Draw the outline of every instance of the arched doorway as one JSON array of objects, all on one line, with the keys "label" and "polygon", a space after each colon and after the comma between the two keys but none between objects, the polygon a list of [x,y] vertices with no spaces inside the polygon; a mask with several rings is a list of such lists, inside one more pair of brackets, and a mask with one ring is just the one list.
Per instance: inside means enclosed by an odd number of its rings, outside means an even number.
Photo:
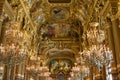
[{"label": "arched doorway", "polygon": [[67,80],[65,78],[65,74],[63,72],[59,72],[57,75],[57,80]]}]

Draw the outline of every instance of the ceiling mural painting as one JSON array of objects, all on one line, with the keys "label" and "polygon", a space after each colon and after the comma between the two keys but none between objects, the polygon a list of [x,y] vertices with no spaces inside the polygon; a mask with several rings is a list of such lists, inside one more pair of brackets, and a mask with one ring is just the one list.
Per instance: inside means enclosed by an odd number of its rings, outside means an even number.
[{"label": "ceiling mural painting", "polygon": [[[9,42],[9,43],[13,42],[20,45],[20,47],[22,47],[27,51],[28,57],[36,56],[35,57],[35,59],[33,59],[36,64],[35,67],[35,71],[39,71],[36,69],[38,65],[40,68],[41,66],[49,68],[49,70],[47,69],[51,74],[49,76],[56,80],[67,80],[68,76],[67,77],[64,75],[70,75],[71,70],[72,72],[72,67],[77,65],[74,65],[75,62],[76,64],[76,60],[78,56],[79,55],[83,57],[85,56],[86,61],[90,62],[89,61],[87,56],[87,59],[85,53],[81,52],[87,49],[92,49],[90,46],[94,43],[89,41],[95,41],[92,39],[90,39],[92,35],[89,35],[92,33],[87,31],[93,30],[93,26],[89,23],[93,22],[97,22],[96,21],[100,24],[98,27],[100,29],[106,29],[102,27],[104,27],[106,23],[106,18],[104,22],[105,17],[101,17],[101,15],[106,15],[108,14],[103,12],[108,8],[104,9],[103,2],[107,0],[56,0],[6,0],[5,5],[7,1],[8,1],[9,5],[10,7],[11,5],[11,9],[7,10],[3,10],[3,13],[1,12],[3,7],[3,2],[1,2],[5,0],[0,0],[0,4],[2,4],[0,7],[0,12],[1,16],[0,17],[2,18],[0,22],[3,27],[1,25],[0,34],[1,32],[0,38],[0,42],[4,42],[6,39],[5,43]],[[97,42],[101,42],[107,38],[106,36],[102,35],[103,33],[99,30],[98,34],[101,34],[100,39],[98,35],[97,39]],[[15,12],[14,17],[14,18],[8,17],[11,15],[9,14],[14,15],[9,11],[11,11]],[[15,32],[17,33],[12,38],[11,35],[12,34],[11,30]],[[10,27],[12,29],[8,31],[10,32],[4,31],[4,25],[6,30]],[[78,65],[81,65],[82,60],[78,59],[80,60],[77,60]],[[39,66],[39,62],[42,62],[44,63],[41,65]],[[97,58],[95,57],[91,55],[91,59],[92,57],[95,59]],[[16,26],[15,31],[12,27],[13,27]],[[101,51],[105,46],[102,48],[100,44]],[[19,30],[18,33],[16,30]],[[29,60],[28,66],[30,62],[31,63]],[[108,15],[107,18],[109,17]],[[10,23],[9,25],[7,24]],[[15,24],[12,23],[17,23]]]},{"label": "ceiling mural painting", "polygon": [[71,67],[72,69],[73,63],[73,62],[67,59],[54,59],[50,61],[49,66],[50,71],[52,74],[56,74],[60,72],[63,72],[67,74],[68,72],[69,74]]},{"label": "ceiling mural painting", "polygon": [[54,19],[59,20],[67,19],[69,16],[69,12],[70,14],[69,9],[70,8],[64,7],[66,8],[62,7],[64,8],[60,7],[55,7],[51,10],[51,14]]},{"label": "ceiling mural painting", "polygon": [[44,33],[44,36],[46,36],[50,38],[61,38],[70,37],[71,35],[70,31],[71,33],[71,28],[70,24],[65,23],[57,24],[59,23],[55,23],[50,25],[49,24],[47,32]]}]

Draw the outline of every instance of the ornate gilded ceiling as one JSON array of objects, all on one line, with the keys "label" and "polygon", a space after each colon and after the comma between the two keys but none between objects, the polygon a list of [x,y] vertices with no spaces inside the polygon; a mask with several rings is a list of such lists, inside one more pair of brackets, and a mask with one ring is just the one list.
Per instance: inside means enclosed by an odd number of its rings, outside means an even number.
[{"label": "ornate gilded ceiling", "polygon": [[[117,0],[9,0],[5,3],[6,7],[5,7],[3,12],[2,13],[3,4],[4,0],[0,0],[0,12],[3,22],[8,23],[6,22],[13,23],[11,22],[16,22],[19,30],[24,34],[24,41],[20,43],[27,48],[30,55],[36,55],[41,56],[41,59],[45,59],[47,62],[45,63],[50,63],[51,65],[50,66],[56,62],[53,61],[62,61],[66,63],[66,58],[68,62],[69,61],[72,61],[72,64],[75,60],[76,55],[77,56],[79,51],[83,50],[85,47],[89,45],[86,39],[86,31],[90,29],[90,22],[101,21],[102,21],[101,25],[103,26],[102,29],[106,29],[106,22],[108,25],[108,18],[112,18],[109,16],[113,14],[109,12],[113,9],[113,13],[117,11],[117,6],[113,4],[117,4]],[[10,8],[7,7],[10,6]],[[5,10],[8,9],[8,11]]]}]

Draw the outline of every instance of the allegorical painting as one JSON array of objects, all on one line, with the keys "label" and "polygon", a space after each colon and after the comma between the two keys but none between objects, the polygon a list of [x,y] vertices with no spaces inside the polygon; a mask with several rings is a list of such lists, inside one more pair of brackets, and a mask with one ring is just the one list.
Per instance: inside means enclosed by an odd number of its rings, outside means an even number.
[{"label": "allegorical painting", "polygon": [[71,32],[71,28],[70,24],[66,24],[62,23],[63,24],[53,24],[49,25],[47,32],[46,31],[45,36],[52,38],[55,37],[56,38],[60,38],[69,37],[71,35],[70,30]]},{"label": "allegorical painting", "polygon": [[55,74],[60,71],[62,71],[66,73],[68,73],[70,70],[72,66],[72,61],[71,61],[67,59],[55,59],[51,61],[49,65],[50,72],[53,74]]}]

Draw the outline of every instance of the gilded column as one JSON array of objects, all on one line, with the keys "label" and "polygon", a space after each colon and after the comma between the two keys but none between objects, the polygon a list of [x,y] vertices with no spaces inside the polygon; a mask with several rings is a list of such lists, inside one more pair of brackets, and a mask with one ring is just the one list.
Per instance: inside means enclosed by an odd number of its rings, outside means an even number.
[{"label": "gilded column", "polygon": [[9,70],[7,65],[4,65],[4,69],[3,76],[3,80],[9,80],[9,75],[8,77],[9,73]]},{"label": "gilded column", "polygon": [[12,65],[10,72],[10,77],[11,79],[9,80],[14,80],[15,74],[14,75],[15,69],[14,65],[13,67]]},{"label": "gilded column", "polygon": [[111,18],[112,22],[111,20],[111,25],[112,39],[111,39],[113,42],[112,47],[113,51],[114,55],[113,53],[114,57],[114,66],[112,66],[112,72],[111,72],[113,76],[113,80],[119,80],[118,77],[118,64],[120,64],[120,59],[119,61],[120,57],[120,39],[119,30],[120,32],[119,27],[119,22],[118,18],[120,17],[117,17],[118,13],[117,15],[118,11],[118,0],[110,0],[111,6],[111,11],[112,9],[111,13],[112,17]]},{"label": "gilded column", "polygon": [[0,21],[0,44],[1,42],[1,37],[2,31],[1,33],[2,29],[2,21]]},{"label": "gilded column", "polygon": [[113,75],[113,79],[114,78],[118,77],[116,76],[117,74],[117,57],[115,49],[115,42],[114,44],[115,41],[114,40],[112,26],[112,22],[110,18],[107,19],[109,25],[107,25],[108,27],[107,32],[109,43],[109,45],[113,53],[113,62],[111,66],[112,72],[108,73],[111,74]]},{"label": "gilded column", "polygon": [[15,80],[18,78],[19,69],[19,65],[16,65],[15,74]]},{"label": "gilded column", "polygon": [[90,66],[90,80],[93,80],[93,66]]},{"label": "gilded column", "polygon": [[[112,22],[113,37],[114,41],[115,52],[116,58],[117,68],[120,63],[120,59],[119,61],[120,57],[120,43],[119,36],[120,38],[119,32],[118,23],[118,19],[117,19],[113,21]],[[116,69],[117,71],[119,70],[117,69]],[[116,80],[118,80],[117,77]],[[117,75],[117,72],[116,73]],[[115,80],[115,79],[114,78],[114,80]]]},{"label": "gilded column", "polygon": [[[119,39],[120,42],[120,0],[119,0],[118,5],[118,16],[119,20],[118,27]],[[120,62],[118,65],[117,63],[118,71],[118,76],[120,80]],[[120,50],[119,52],[119,60],[120,58]],[[120,49],[120,48],[119,47],[119,49]]]},{"label": "gilded column", "polygon": [[15,78],[16,79],[20,78],[20,79],[24,77],[23,71],[22,64],[18,64],[20,65],[16,65]]}]

